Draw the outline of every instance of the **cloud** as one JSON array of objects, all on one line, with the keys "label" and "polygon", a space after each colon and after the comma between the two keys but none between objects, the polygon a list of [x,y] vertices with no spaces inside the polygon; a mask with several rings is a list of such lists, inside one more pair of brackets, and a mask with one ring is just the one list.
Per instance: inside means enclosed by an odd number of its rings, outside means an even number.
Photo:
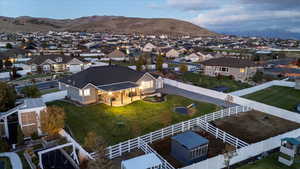
[{"label": "cloud", "polygon": [[220,0],[211,1],[209,0],[167,0],[167,5],[170,7],[177,8],[181,9],[185,11],[194,11],[205,10],[216,9],[220,7]]}]

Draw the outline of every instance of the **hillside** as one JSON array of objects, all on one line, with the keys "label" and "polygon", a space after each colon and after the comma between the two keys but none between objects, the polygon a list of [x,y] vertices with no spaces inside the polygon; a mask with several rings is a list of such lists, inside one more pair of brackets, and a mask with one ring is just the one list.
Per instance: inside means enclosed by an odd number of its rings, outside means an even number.
[{"label": "hillside", "polygon": [[24,16],[26,17],[19,17],[15,18],[7,17],[0,17],[0,32],[34,32],[39,31],[43,32],[52,30],[53,31],[76,31],[99,32],[128,33],[156,34],[181,35],[204,36],[214,36],[218,34],[216,34],[198,26],[188,22],[174,19],[160,19],[156,18],[152,19],[140,18],[134,18],[111,16],[96,16],[84,17],[73,19],[60,19],[40,18],[36,18],[30,17]]}]

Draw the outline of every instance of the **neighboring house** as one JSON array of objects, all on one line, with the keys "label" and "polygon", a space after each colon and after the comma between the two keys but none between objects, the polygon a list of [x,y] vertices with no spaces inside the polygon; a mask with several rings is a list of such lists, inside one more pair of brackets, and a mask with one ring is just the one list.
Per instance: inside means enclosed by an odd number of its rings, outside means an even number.
[{"label": "neighboring house", "polygon": [[201,63],[203,65],[204,69],[204,74],[210,76],[216,76],[220,75],[227,76],[233,76],[236,80],[245,81],[252,77],[257,71],[258,67],[258,65],[253,62],[249,60],[238,59],[234,58],[227,58],[223,57],[223,58],[210,59]]},{"label": "neighboring house", "polygon": [[0,52],[0,59],[1,59],[3,63],[7,60],[11,61],[11,63],[14,63],[18,61],[18,59],[27,58],[30,53],[23,49],[17,48],[13,48],[15,49],[9,49],[2,52]]},{"label": "neighboring house", "polygon": [[30,59],[29,64],[31,64],[31,68],[33,72],[43,71],[44,72],[65,72],[67,71],[75,73],[80,71],[84,69],[84,67],[88,65],[87,63],[83,61],[79,58],[65,55],[41,55],[39,56],[35,56],[31,61]]},{"label": "neighboring house", "polygon": [[107,55],[107,58],[110,58],[112,60],[121,61],[126,60],[126,55],[121,51],[117,49]]},{"label": "neighboring house", "polygon": [[166,58],[178,58],[180,54],[177,50],[173,49],[169,50],[166,54]]},{"label": "neighboring house", "polygon": [[113,106],[120,106],[128,104],[136,100],[139,100],[148,95],[157,94],[157,89],[163,88],[163,81],[161,77],[156,77],[148,73],[136,71],[127,67],[114,65],[112,66],[108,66],[92,67],[78,73],[65,78],[59,81],[59,86],[60,90],[67,90],[67,95],[69,99],[77,102],[82,104],[103,103]]},{"label": "neighboring house", "polygon": [[157,49],[157,46],[156,46],[151,43],[147,43],[143,48],[142,51],[145,52],[151,52]]},{"label": "neighboring house", "polygon": [[210,54],[206,54],[199,52],[195,53],[193,53],[185,57],[185,60],[188,60],[192,62],[200,62],[208,60],[213,58],[214,57]]},{"label": "neighboring house", "polygon": [[14,131],[14,127],[9,124],[14,123],[18,123],[25,137],[29,137],[36,132],[39,136],[40,135],[44,134],[42,132],[40,120],[40,116],[41,112],[46,111],[46,106],[42,99],[40,98],[35,98],[33,99],[25,99],[23,104],[20,105],[6,112],[0,114],[0,129],[2,128],[3,132],[0,132],[4,134],[3,136],[7,138],[14,137],[15,133],[13,133]]}]

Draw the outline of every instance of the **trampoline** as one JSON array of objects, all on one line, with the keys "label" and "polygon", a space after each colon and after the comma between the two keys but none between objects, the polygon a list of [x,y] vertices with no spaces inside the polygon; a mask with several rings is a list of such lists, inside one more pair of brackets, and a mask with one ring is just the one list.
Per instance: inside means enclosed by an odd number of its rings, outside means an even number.
[{"label": "trampoline", "polygon": [[185,107],[176,107],[174,110],[174,112],[185,115],[189,114],[189,112],[187,108]]}]

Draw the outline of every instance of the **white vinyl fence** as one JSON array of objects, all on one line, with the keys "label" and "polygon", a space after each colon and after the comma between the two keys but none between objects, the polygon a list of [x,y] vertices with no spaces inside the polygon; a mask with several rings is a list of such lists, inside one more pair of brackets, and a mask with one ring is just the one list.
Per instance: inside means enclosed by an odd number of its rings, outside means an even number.
[{"label": "white vinyl fence", "polygon": [[[300,117],[297,113],[293,112],[283,109],[268,105],[258,102],[247,99],[237,96],[220,92],[192,85],[187,84],[180,82],[168,79],[164,79],[164,83],[182,89],[192,92],[197,93],[211,97],[223,100],[225,101],[228,96],[230,96],[233,98],[232,102],[236,104],[252,108],[259,111],[276,116],[281,118],[299,123],[300,123]],[[295,86],[295,82],[279,81],[273,81],[273,82],[266,85],[266,86],[277,84],[275,85],[282,86],[291,87]]]},{"label": "white vinyl fence", "polygon": [[138,142],[138,148],[142,150],[142,152],[143,150],[145,154],[154,153],[162,162],[162,168],[165,169],[176,169],[161,156],[146,143],[141,139],[139,139]]},{"label": "white vinyl fence", "polygon": [[[229,116],[235,115],[242,112],[246,112],[252,109],[248,107],[242,106],[233,107],[212,113],[196,118],[169,126],[142,136],[111,146],[107,148],[107,156],[111,159],[122,156],[123,153],[129,152],[134,149],[139,147],[139,139],[143,140],[145,143],[150,144],[156,141],[161,140],[167,137],[190,130],[195,127],[201,127],[205,123],[213,121],[224,117]],[[239,147],[247,146],[248,144],[243,141],[220,130],[214,128],[210,125],[205,125],[204,129],[218,138],[222,137],[223,141],[234,146]]]},{"label": "white vinyl fence", "polygon": [[291,87],[295,87],[295,82],[291,82],[279,80],[275,80],[270,82],[269,82],[256,86],[249,88],[244,89],[230,93],[232,95],[238,96],[242,96],[256,92],[273,86],[280,86]]},{"label": "white vinyl fence", "polygon": [[43,95],[42,96],[43,101],[46,102],[50,102],[52,101],[64,99],[67,95],[67,91],[66,90],[64,91],[60,91],[47,94]]},{"label": "white vinyl fence", "polygon": [[[286,133],[278,136],[272,137],[263,141],[244,147],[241,148],[237,150],[237,156],[232,159],[230,163],[232,165],[241,162],[250,158],[253,157],[257,156],[263,153],[280,147],[282,138],[299,136],[300,134],[300,129],[296,129],[296,130],[289,132]],[[224,158],[223,154],[218,156],[214,157],[186,167],[185,167],[181,169],[221,169],[225,167],[224,162]]]}]

